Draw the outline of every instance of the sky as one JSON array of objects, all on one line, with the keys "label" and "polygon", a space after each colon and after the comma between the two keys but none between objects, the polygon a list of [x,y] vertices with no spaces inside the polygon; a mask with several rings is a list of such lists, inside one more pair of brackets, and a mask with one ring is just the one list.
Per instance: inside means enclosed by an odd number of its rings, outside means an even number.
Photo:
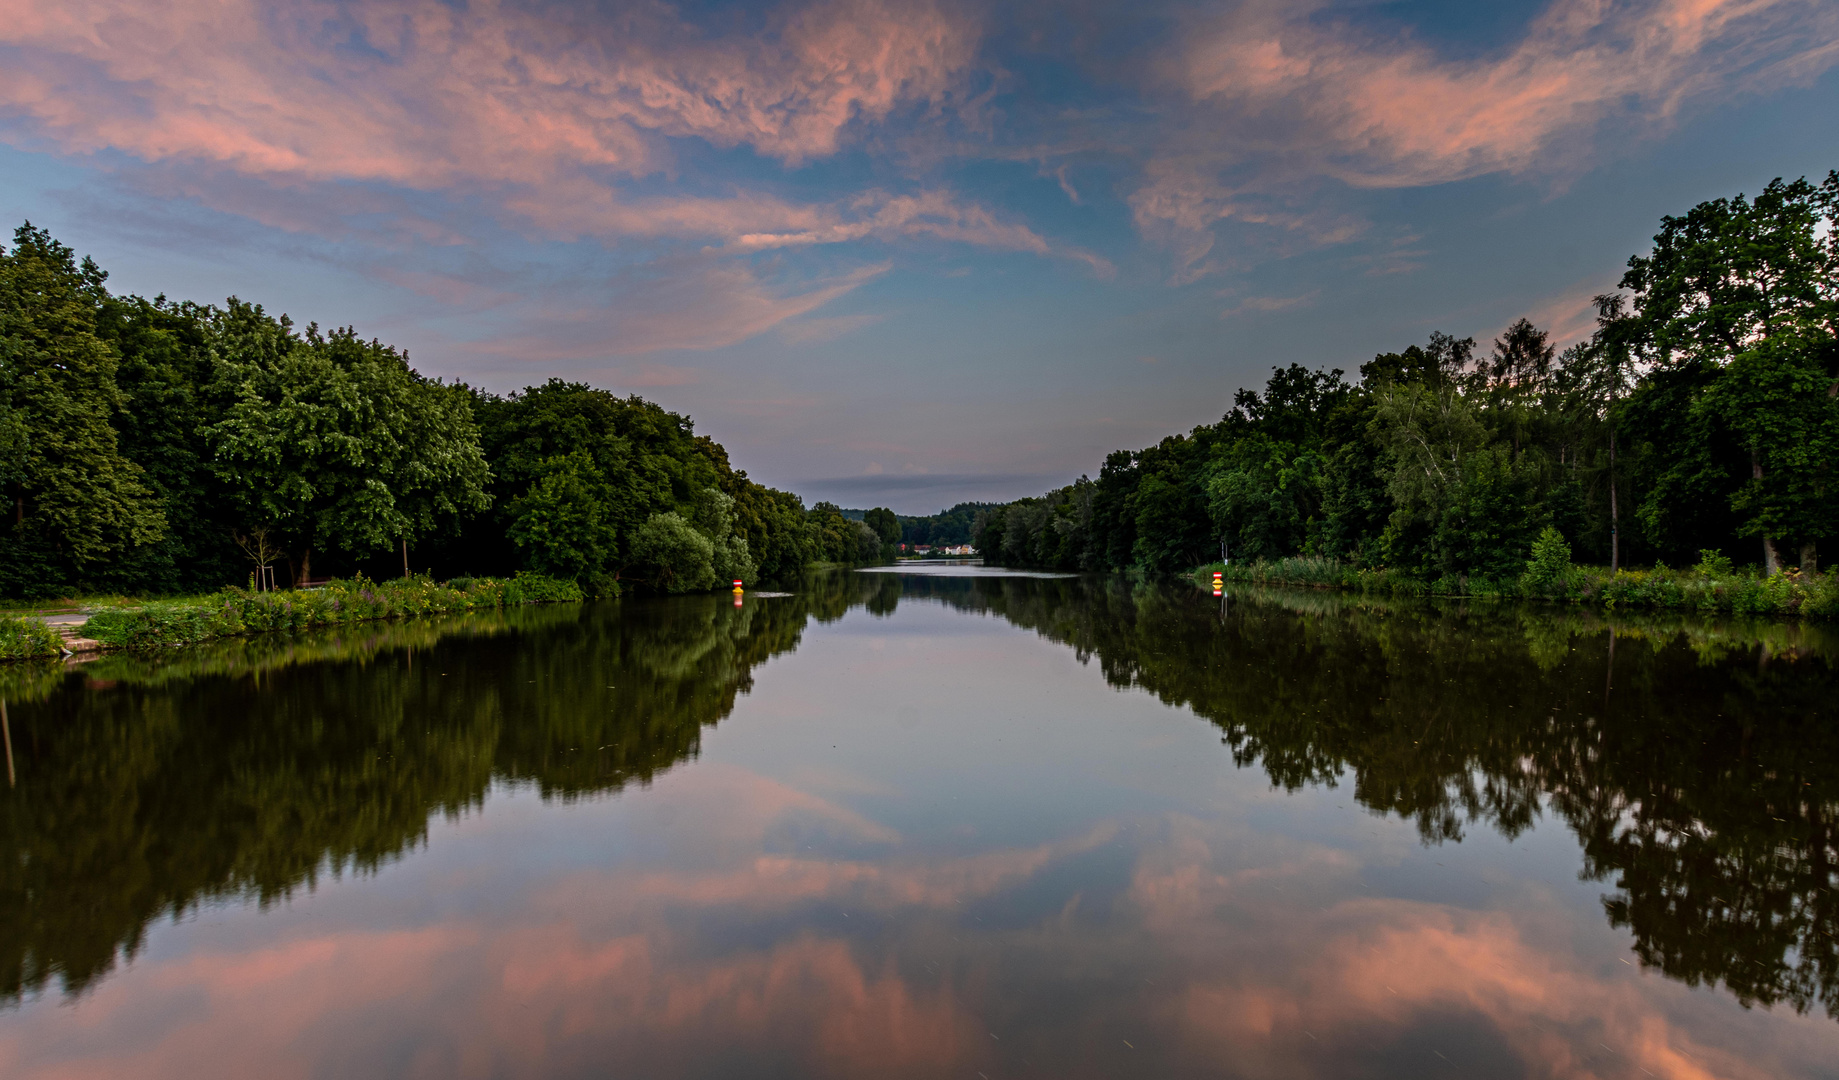
[{"label": "sky", "polygon": [[1568,342],[1588,333],[1591,296],[1613,289],[1628,256],[1645,250],[1663,214],[1839,165],[1839,9],[1834,0],[1474,0],[1124,3],[823,0],[771,4],[477,0],[0,0],[0,218],[31,221],[105,266],[115,290],[215,303],[229,296],[404,347],[422,373],[507,392],[552,378],[583,381],[686,413],[757,481],[846,505],[926,514],[962,500],[1015,499],[1098,471],[1105,455],[1219,419],[1235,393],[1291,362],[1344,370],[1442,331],[1487,342],[1522,315]]}]

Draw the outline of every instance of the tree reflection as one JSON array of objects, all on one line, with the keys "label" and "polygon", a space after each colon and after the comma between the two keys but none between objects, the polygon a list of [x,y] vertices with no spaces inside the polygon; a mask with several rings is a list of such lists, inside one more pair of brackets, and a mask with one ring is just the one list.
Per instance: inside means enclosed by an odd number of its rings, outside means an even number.
[{"label": "tree reflection", "polygon": [[1238,764],[1261,766],[1284,789],[1350,780],[1363,806],[1414,820],[1426,842],[1457,841],[1478,822],[1514,838],[1549,810],[1575,831],[1583,846],[1582,877],[1614,886],[1603,902],[1611,922],[1630,929],[1642,960],[1690,984],[1723,984],[1743,1002],[1839,1011],[1839,836],[1839,685],[1831,630],[1780,623],[1742,625],[1653,616],[1614,624],[1568,610],[1367,603],[1328,593],[1237,593],[1224,621],[1212,597],[1112,580],[927,582],[920,588],[956,606],[995,613],[1096,658],[1110,683],[1141,688],[1217,723]]},{"label": "tree reflection", "polygon": [[140,948],[147,925],[228,898],[273,902],[328,875],[372,871],[422,841],[432,814],[456,816],[481,803],[494,778],[569,799],[643,782],[698,752],[702,728],[727,716],[761,661],[796,647],[808,616],[834,619],[873,592],[873,583],[835,574],[790,597],[734,605],[724,596],[557,607],[244,639],[167,657],[113,656],[75,668],[14,665],[0,668],[0,695],[7,696],[19,781],[0,802],[0,997],[11,1001],[52,984],[77,994]]},{"label": "tree reflection", "polygon": [[575,799],[643,783],[699,752],[702,729],[728,715],[763,661],[797,647],[806,624],[927,601],[998,615],[1096,661],[1109,683],[1140,688],[1216,723],[1234,760],[1287,789],[1348,783],[1367,809],[1412,819],[1427,843],[1457,842],[1477,826],[1514,838],[1551,813],[1580,837],[1584,878],[1607,882],[1606,915],[1632,933],[1641,959],[1686,982],[1725,985],[1742,1001],[1839,1012],[1834,816],[1839,812],[1839,641],[1820,627],[1643,616],[1608,622],[1578,610],[1366,602],[1324,593],[1235,592],[1229,605],[1190,590],[1107,579],[904,578],[883,574],[828,574],[779,599],[699,597],[540,609],[250,639],[157,659],[113,656],[76,669],[0,667],[20,779],[0,807],[7,856],[0,870],[0,993],[12,1000],[54,984],[77,994],[138,948],[151,922],[226,898],[272,902],[327,875],[371,871],[422,842],[432,814],[458,815],[480,804],[492,782],[530,785],[547,797]]}]

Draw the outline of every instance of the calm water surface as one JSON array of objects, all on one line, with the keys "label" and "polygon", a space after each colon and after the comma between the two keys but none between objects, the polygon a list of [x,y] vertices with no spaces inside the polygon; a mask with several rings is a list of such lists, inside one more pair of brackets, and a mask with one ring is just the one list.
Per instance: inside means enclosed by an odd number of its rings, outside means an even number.
[{"label": "calm water surface", "polygon": [[9,1077],[300,1077],[1838,1077],[1839,652],[1830,629],[1632,617],[1612,622],[1569,610],[1366,604],[1310,593],[1209,594],[1109,579],[836,574],[775,598],[638,600],[234,643],[154,661],[116,656],[71,669],[0,668],[15,779],[0,805],[0,1074]]}]

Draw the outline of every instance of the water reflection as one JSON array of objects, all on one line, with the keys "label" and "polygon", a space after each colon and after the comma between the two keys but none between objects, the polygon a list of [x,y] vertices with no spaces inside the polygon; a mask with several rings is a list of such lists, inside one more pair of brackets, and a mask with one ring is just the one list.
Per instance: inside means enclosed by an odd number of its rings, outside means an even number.
[{"label": "water reflection", "polygon": [[1292,1075],[1822,1075],[1838,1046],[1832,815],[1839,801],[1832,635],[1818,627],[1590,617],[1572,611],[1356,604],[1325,593],[1236,593],[1225,610],[1206,594],[1106,580],[834,575],[736,610],[725,596],[550,609],[295,639],[255,639],[165,662],[113,657],[74,669],[4,669],[20,783],[4,803],[7,857],[0,875],[0,963],[16,1009],[0,1022],[0,1072],[223,1076],[274,1070],[346,1075]]},{"label": "water reflection", "polygon": [[78,667],[21,664],[0,669],[0,695],[8,696],[19,783],[0,807],[9,853],[0,866],[0,995],[36,991],[55,978],[66,993],[78,993],[140,946],[149,922],[234,896],[266,904],[328,874],[373,870],[423,839],[430,817],[477,809],[492,778],[533,783],[544,795],[570,797],[642,781],[696,753],[702,726],[726,717],[760,661],[796,646],[809,614],[834,620],[850,605],[842,581],[797,608],[774,600],[737,609],[719,602],[635,603],[600,611],[564,606],[224,642],[172,657],[118,654]]},{"label": "water reflection", "polygon": [[993,612],[1098,658],[1111,684],[1138,686],[1219,724],[1238,764],[1258,766],[1288,791],[1350,775],[1360,804],[1413,820],[1427,842],[1458,840],[1476,822],[1515,838],[1548,809],[1575,831],[1583,845],[1582,876],[1615,885],[1604,905],[1612,924],[1633,929],[1641,959],[1689,983],[1724,984],[1743,1002],[1818,1007],[1839,1017],[1839,684],[1832,661],[1839,644],[1826,626],[1778,623],[1724,624],[1677,616],[1606,620],[1567,610],[1359,603],[1327,593],[1252,592],[1225,621],[1188,597],[1085,580],[1061,593],[1007,583],[945,594],[955,606]]}]

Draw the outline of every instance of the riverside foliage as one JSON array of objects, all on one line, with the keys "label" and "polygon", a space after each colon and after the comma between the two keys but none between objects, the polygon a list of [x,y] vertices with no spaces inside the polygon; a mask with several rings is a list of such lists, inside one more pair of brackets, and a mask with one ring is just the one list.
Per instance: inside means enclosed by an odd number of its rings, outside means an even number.
[{"label": "riverside foliage", "polygon": [[96,612],[84,624],[85,635],[114,648],[149,648],[197,644],[214,638],[309,628],[407,616],[506,608],[535,603],[581,601],[584,595],[575,582],[522,573],[511,579],[470,578],[440,584],[425,577],[374,582],[361,578],[334,581],[313,590],[262,591],[232,588],[211,596],[180,601],[154,602]]},{"label": "riverside foliage", "polygon": [[540,573],[573,581],[602,596],[633,584],[662,591],[704,590],[728,579],[788,576],[810,562],[864,562],[863,528],[828,503],[807,510],[798,496],[751,482],[688,418],[638,398],[557,380],[505,396],[425,377],[410,366],[407,353],[345,328],[324,332],[232,297],[222,307],[111,294],[99,266],[27,223],[0,259],[0,596],[41,597],[76,593],[202,593],[253,580],[256,567],[271,565],[279,585],[363,572],[377,578],[402,574],[404,561],[444,576]]},{"label": "riverside foliage", "polygon": [[[1742,610],[1754,595],[1814,588],[1819,544],[1839,531],[1839,232],[1839,173],[1821,183],[1772,181],[1756,198],[1716,199],[1664,220],[1650,253],[1632,258],[1618,291],[1597,297],[1598,325],[1590,339],[1559,352],[1547,333],[1522,318],[1480,355],[1474,340],[1433,333],[1426,344],[1375,356],[1351,383],[1340,371],[1277,367],[1263,391],[1240,390],[1222,421],[1106,458],[1100,476],[981,513],[975,540],[988,562],[1059,569],[1175,572],[1223,560],[1261,579],[1327,584],[1384,581],[1416,592],[1529,591],[1539,595],[1678,595],[1681,606]],[[1795,561],[1808,578],[1798,586],[1739,584],[1744,563],[1771,577]],[[1607,573],[1573,575],[1559,542]],[[1720,573],[1681,577],[1664,569],[1708,560]],[[1654,566],[1646,578],[1616,574],[1630,562]]]}]

